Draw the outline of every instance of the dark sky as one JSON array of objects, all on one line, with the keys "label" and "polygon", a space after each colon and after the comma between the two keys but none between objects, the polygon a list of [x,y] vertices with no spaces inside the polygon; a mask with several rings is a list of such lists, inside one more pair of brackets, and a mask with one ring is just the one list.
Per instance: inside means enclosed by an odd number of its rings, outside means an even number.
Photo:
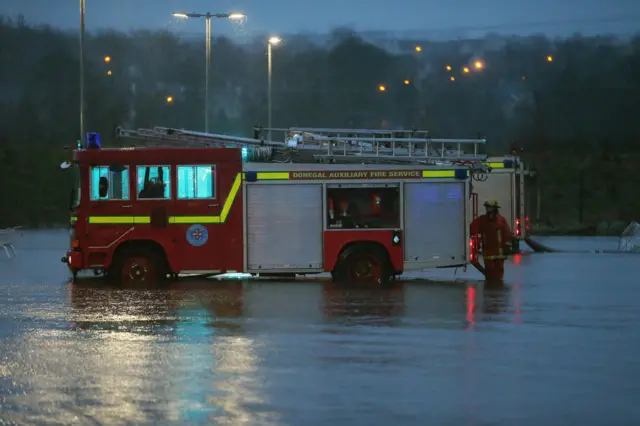
[{"label": "dark sky", "polygon": [[[464,29],[490,30],[513,33],[543,32],[552,35],[565,35],[577,31],[585,33],[606,32],[620,32],[628,34],[637,30],[640,19],[640,0],[363,0],[128,0],[87,0],[87,25],[89,30],[108,27],[124,30],[135,28],[162,28],[171,30],[186,36],[201,36],[205,23],[197,20],[185,22],[170,15],[172,11],[218,12],[239,11],[246,13],[249,17],[242,26],[219,20],[214,25],[214,33],[244,37],[267,33],[282,34],[299,32],[324,33],[336,26],[350,26],[360,31],[371,30],[399,31],[422,30],[443,34],[456,33]],[[28,22],[41,23],[72,29],[78,28],[79,0],[0,0],[0,14],[12,16],[22,13]]]}]

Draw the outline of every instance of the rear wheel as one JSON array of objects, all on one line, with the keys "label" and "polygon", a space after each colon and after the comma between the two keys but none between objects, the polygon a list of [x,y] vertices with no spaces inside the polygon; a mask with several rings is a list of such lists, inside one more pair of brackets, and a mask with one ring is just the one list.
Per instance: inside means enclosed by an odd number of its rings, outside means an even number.
[{"label": "rear wheel", "polygon": [[145,285],[158,283],[166,278],[167,271],[166,264],[163,257],[154,250],[142,247],[131,247],[129,248],[124,248],[121,252],[117,253],[113,263],[109,271],[109,277],[114,281],[121,284]]},{"label": "rear wheel", "polygon": [[334,281],[339,281],[351,284],[388,284],[393,275],[392,266],[387,253],[385,249],[376,245],[366,244],[358,244],[349,247],[343,251],[332,275]]}]

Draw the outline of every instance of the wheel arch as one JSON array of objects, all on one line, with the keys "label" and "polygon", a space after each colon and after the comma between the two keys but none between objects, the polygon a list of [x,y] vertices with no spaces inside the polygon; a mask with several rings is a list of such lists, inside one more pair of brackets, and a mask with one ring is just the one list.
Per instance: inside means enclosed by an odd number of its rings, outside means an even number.
[{"label": "wheel arch", "polygon": [[372,240],[356,240],[347,242],[342,246],[335,260],[332,268],[332,272],[335,272],[335,270],[340,261],[345,258],[353,251],[357,249],[363,248],[367,248],[379,251],[380,253],[384,253],[388,262],[392,264],[391,257],[388,249],[385,245],[378,241]]},{"label": "wheel arch", "polygon": [[123,242],[117,246],[112,255],[111,263],[113,264],[117,257],[128,250],[135,249],[142,249],[152,251],[162,259],[165,263],[166,269],[173,273],[167,252],[163,246],[155,240],[145,239],[132,239]]}]

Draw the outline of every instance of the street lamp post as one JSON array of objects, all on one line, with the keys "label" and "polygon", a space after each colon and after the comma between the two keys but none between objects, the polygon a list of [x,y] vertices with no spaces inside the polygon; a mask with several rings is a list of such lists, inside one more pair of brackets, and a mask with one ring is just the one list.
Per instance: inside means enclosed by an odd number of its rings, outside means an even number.
[{"label": "street lamp post", "polygon": [[79,52],[80,74],[80,116],[79,114],[80,122],[80,140],[82,144],[84,139],[85,125],[85,119],[84,112],[85,108],[84,95],[84,55],[85,49],[84,45],[85,31],[85,0],[80,0],[80,48]]},{"label": "street lamp post", "polygon": [[268,45],[268,140],[271,141],[272,123],[272,46],[280,43],[281,39],[275,36],[268,39]]},{"label": "street lamp post", "polygon": [[227,19],[236,20],[243,19],[246,15],[239,13],[210,13],[208,12],[203,14],[199,13],[190,13],[176,12],[171,15],[181,18],[199,18],[204,17],[206,24],[206,55],[205,62],[206,60],[205,73],[205,106],[204,110],[205,132],[208,133],[209,129],[209,83],[211,52],[211,18]]}]

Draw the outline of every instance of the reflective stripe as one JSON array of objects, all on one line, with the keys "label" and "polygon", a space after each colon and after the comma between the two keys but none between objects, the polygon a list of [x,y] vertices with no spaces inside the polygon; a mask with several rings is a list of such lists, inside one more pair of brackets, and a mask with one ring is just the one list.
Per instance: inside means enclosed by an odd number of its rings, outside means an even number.
[{"label": "reflective stripe", "polygon": [[494,169],[500,169],[505,168],[504,162],[484,162],[483,164],[488,166]]},{"label": "reflective stripe", "polygon": [[260,180],[289,180],[290,178],[290,173],[288,172],[257,172],[257,179]]},{"label": "reflective stripe", "polygon": [[70,219],[70,223],[73,224],[75,224],[77,222],[78,218],[76,216],[72,216]]},{"label": "reflective stripe", "polygon": [[[191,224],[195,223],[212,224],[219,224],[225,222],[230,212],[232,206],[236,198],[241,186],[242,178],[242,174],[237,174],[223,207],[220,215],[184,216],[170,216],[168,219],[169,224]],[[151,220],[150,216],[89,216],[89,224],[150,224]]]},{"label": "reflective stripe", "polygon": [[220,216],[173,216],[169,218],[169,224],[192,224],[196,223],[211,224],[216,224],[220,223]]},{"label": "reflective stripe", "polygon": [[422,177],[425,178],[454,178],[455,176],[455,170],[423,170],[422,173]]},{"label": "reflective stripe", "polygon": [[150,216],[89,216],[88,220],[90,224],[150,224]]},{"label": "reflective stripe", "polygon": [[504,260],[508,258],[507,256],[501,255],[498,255],[494,256],[484,256],[484,259],[487,260]]}]

